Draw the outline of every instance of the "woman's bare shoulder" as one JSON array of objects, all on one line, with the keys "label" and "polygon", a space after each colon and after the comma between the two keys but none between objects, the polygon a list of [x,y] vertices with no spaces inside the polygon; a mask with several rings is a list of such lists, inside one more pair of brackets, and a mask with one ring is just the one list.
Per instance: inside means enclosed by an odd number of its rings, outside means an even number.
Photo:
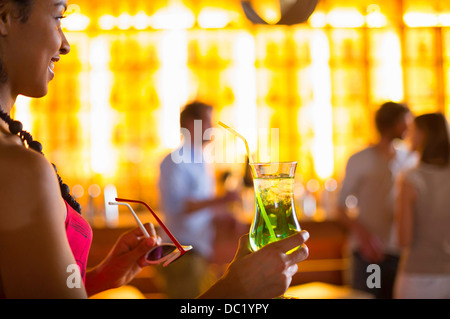
[{"label": "woman's bare shoulder", "polygon": [[0,144],[0,272],[3,288],[0,286],[0,295],[3,289],[4,294],[12,298],[35,298],[40,296],[44,298],[82,297],[86,296],[83,289],[68,289],[66,283],[67,275],[67,266],[76,263],[67,240],[64,224],[65,205],[61,195],[58,181],[52,165],[41,154],[27,149],[20,145]]},{"label": "woman's bare shoulder", "polygon": [[20,145],[9,144],[5,145],[0,145],[0,173],[2,177],[1,184],[8,184],[6,185],[19,184],[25,187],[25,184],[33,184],[39,181],[38,177],[55,176],[52,171],[52,167],[45,157],[35,151],[28,149]]},{"label": "woman's bare shoulder", "polygon": [[[21,145],[9,144],[0,144],[0,213],[0,220],[9,216],[8,212],[12,213],[19,218],[23,214],[34,213],[36,209],[41,206],[49,208],[61,208],[61,202],[59,194],[59,187],[56,175],[51,164],[40,154]],[[47,209],[44,211],[53,211],[53,209]]]}]

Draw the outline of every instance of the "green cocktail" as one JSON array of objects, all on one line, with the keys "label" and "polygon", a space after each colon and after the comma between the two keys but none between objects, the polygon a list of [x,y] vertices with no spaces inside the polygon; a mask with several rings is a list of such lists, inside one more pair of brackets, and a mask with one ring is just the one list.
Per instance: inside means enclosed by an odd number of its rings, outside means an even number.
[{"label": "green cocktail", "polygon": [[294,178],[296,166],[296,162],[287,162],[283,163],[250,163],[252,170],[255,194],[255,216],[249,234],[251,250],[255,251],[272,242],[280,240],[295,234],[301,230],[300,226],[298,222],[295,210],[293,189],[294,187]]}]

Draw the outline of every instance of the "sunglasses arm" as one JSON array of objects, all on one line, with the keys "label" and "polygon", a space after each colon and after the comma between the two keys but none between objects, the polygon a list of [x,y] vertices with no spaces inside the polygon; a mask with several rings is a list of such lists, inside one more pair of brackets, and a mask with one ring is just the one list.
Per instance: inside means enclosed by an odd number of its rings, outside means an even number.
[{"label": "sunglasses arm", "polygon": [[145,206],[150,212],[169,237],[171,240],[180,251],[180,252],[184,253],[185,251],[182,246],[176,239],[174,236],[160,219],[156,214],[146,203],[142,201],[125,199],[120,198],[116,198],[114,199],[118,202],[128,202],[139,203]]},{"label": "sunglasses arm", "polygon": [[130,205],[126,203],[112,202],[108,202],[109,205],[119,205],[128,207],[130,211],[131,211],[136,222],[146,238],[149,238],[150,236],[142,223],[139,219],[134,211]]}]

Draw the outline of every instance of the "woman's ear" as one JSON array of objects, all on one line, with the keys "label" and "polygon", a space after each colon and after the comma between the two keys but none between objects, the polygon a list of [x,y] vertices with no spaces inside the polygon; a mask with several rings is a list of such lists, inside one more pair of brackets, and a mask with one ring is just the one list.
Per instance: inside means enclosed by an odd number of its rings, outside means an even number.
[{"label": "woman's ear", "polygon": [[10,4],[3,4],[5,5],[0,5],[0,36],[6,36],[8,33],[9,28],[11,21],[11,9],[12,9]]}]

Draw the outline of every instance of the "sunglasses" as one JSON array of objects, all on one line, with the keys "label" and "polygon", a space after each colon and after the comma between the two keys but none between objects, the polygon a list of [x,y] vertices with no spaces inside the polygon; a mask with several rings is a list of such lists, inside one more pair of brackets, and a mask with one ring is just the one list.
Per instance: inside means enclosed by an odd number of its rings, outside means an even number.
[{"label": "sunglasses", "polygon": [[136,222],[146,238],[149,238],[150,236],[132,208],[128,203],[138,203],[143,205],[147,208],[170,239],[171,239],[172,243],[164,243],[154,247],[149,250],[145,257],[146,261],[150,264],[163,264],[163,267],[165,267],[179,258],[194,247],[190,246],[184,246],[180,244],[169,230],[161,220],[151,208],[146,203],[142,201],[118,198],[115,198],[116,202],[109,202],[108,205],[120,205],[128,207],[133,215]]}]

